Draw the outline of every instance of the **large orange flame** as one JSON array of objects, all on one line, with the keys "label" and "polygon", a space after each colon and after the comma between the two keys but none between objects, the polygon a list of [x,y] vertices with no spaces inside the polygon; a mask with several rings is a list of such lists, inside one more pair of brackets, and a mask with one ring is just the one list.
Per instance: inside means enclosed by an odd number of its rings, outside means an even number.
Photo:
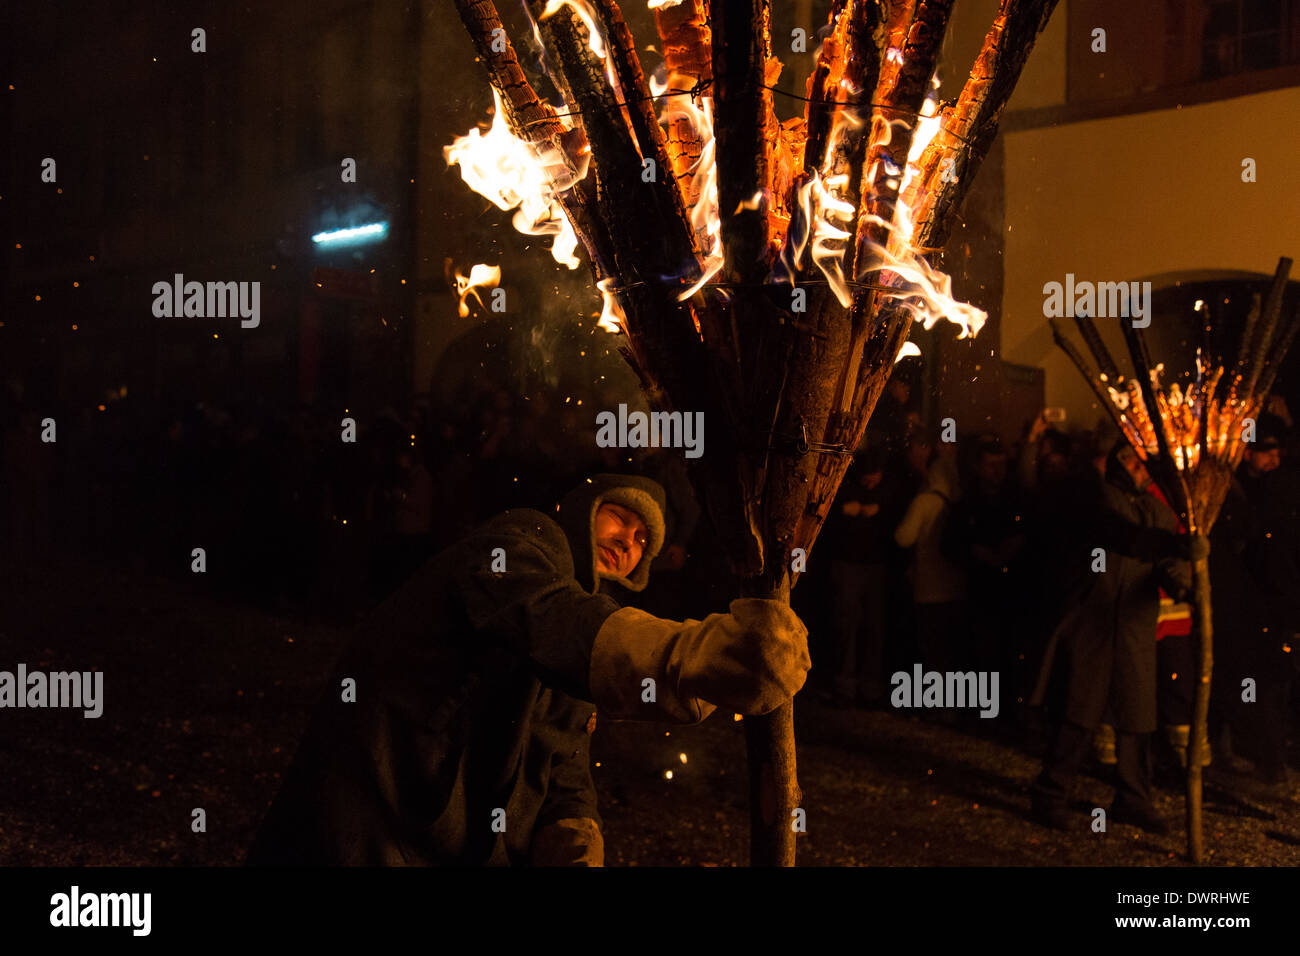
[{"label": "large orange flame", "polygon": [[[924,171],[918,166],[926,147],[941,128],[942,117],[938,110],[937,92],[939,81],[937,74],[932,78],[931,89],[924,103],[910,146],[906,167],[902,172],[901,182],[891,181],[890,185],[899,188],[893,222],[885,222],[881,217],[869,216],[868,221],[882,228],[888,237],[884,244],[869,241],[859,255],[857,264],[858,278],[870,272],[881,271],[882,284],[895,287],[897,291],[884,294],[885,299],[895,301],[912,312],[913,318],[929,330],[943,317],[960,328],[959,339],[976,335],[987,319],[987,312],[953,298],[951,277],[930,266],[923,251],[912,245],[914,228],[913,211],[908,202],[909,186]],[[905,121],[894,120],[883,134],[883,143],[888,144],[894,124],[905,125]],[[866,180],[872,181],[873,169]]]},{"label": "large orange flame", "polygon": [[469,186],[504,211],[516,210],[512,222],[516,229],[525,234],[554,236],[551,252],[556,261],[572,269],[578,268],[576,235],[557,198],[586,176],[589,159],[587,155],[580,156],[577,168],[561,149],[551,144],[530,144],[514,136],[506,122],[500,96],[493,90],[495,112],[489,130],[472,129],[443,150],[448,165],[459,165],[462,177]]}]

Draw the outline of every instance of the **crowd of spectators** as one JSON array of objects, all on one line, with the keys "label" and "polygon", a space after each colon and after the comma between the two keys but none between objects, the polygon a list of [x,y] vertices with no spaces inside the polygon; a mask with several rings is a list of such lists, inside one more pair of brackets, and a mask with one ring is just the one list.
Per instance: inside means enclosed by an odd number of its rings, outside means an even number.
[{"label": "crowd of spectators", "polygon": [[[738,585],[692,493],[680,451],[600,449],[592,440],[594,410],[545,389],[525,398],[499,387],[484,388],[453,415],[423,402],[379,410],[189,405],[164,412],[125,396],[94,409],[39,409],[11,384],[0,398],[0,526],[12,560],[41,561],[57,554],[178,577],[192,574],[194,548],[204,549],[206,584],[268,609],[350,618],[375,605],[426,559],[488,517],[512,506],[545,507],[587,473],[631,470],[657,478],[669,492],[668,537],[642,601],[650,612],[679,619],[725,610]],[[1085,595],[1096,515],[1088,512],[1117,436],[1099,431],[1066,431],[1043,415],[1011,447],[994,434],[946,435],[924,428],[902,380],[892,381],[840,488],[793,602],[812,633],[814,691],[835,707],[889,708],[892,674],[920,663],[926,670],[996,672],[1001,676],[999,730],[1034,730],[1034,692],[1042,690],[1045,648]],[[1300,486],[1287,453],[1292,434],[1285,406],[1274,405],[1237,474],[1211,540],[1216,642],[1212,754],[1225,766],[1250,767],[1267,780],[1285,779],[1300,612]],[[1186,760],[1194,657],[1186,596],[1161,591],[1157,629],[1160,732],[1151,736],[1166,761]],[[942,708],[927,716],[988,731],[976,712]],[[1254,701],[1241,701],[1246,678],[1254,681]],[[355,422],[355,441],[347,441],[347,418]],[[1109,758],[1102,727],[1098,755]],[[1160,497],[1150,484],[1135,493]]]},{"label": "crowd of spectators", "polygon": [[[891,387],[894,408],[854,457],[816,547],[799,608],[818,639],[813,658],[819,693],[831,707],[891,708],[891,675],[920,663],[925,671],[999,673],[1002,714],[986,724],[975,709],[922,711],[921,716],[982,731],[998,731],[1050,753],[1062,724],[1071,725],[1103,764],[1116,764],[1116,726],[1123,752],[1133,713],[1158,712],[1158,727],[1138,741],[1145,774],[1174,781],[1187,761],[1195,672],[1188,536],[1145,469],[1107,423],[1095,430],[1064,430],[1045,413],[1024,427],[1020,441],[1010,446],[994,434],[946,436],[928,431],[907,410],[907,389]],[[1207,761],[1272,785],[1287,780],[1288,728],[1296,723],[1297,634],[1300,630],[1300,480],[1287,454],[1293,435],[1284,402],[1274,401],[1237,471],[1210,541],[1215,667]],[[1129,502],[1134,514],[1124,516],[1110,495]],[[1161,575],[1166,566],[1178,570],[1173,580]]]}]

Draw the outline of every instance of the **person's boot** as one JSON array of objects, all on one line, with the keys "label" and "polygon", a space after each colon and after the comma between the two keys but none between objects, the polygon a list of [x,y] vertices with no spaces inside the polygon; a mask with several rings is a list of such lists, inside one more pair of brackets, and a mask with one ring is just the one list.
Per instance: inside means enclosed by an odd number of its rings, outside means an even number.
[{"label": "person's boot", "polygon": [[1108,815],[1110,822],[1131,825],[1159,835],[1168,835],[1171,831],[1170,825],[1151,804],[1123,804],[1116,802],[1112,806]]},{"label": "person's boot", "polygon": [[[1190,725],[1165,725],[1166,737],[1178,757],[1180,766],[1186,770],[1187,764],[1191,729]],[[1204,737],[1202,743],[1201,767],[1211,766],[1212,758],[1208,737]]]},{"label": "person's boot", "polygon": [[1116,741],[1114,728],[1107,724],[1100,724],[1094,739],[1094,745],[1098,762],[1104,765],[1113,765],[1117,764],[1116,749]]},{"label": "person's boot", "polygon": [[1229,773],[1240,776],[1251,774],[1255,769],[1255,763],[1235,753],[1233,742],[1233,736],[1229,726],[1224,726],[1218,736],[1218,749],[1220,757],[1220,767]]},{"label": "person's boot", "polygon": [[1188,744],[1190,736],[1190,725],[1165,725],[1166,738],[1171,748],[1176,754],[1180,768],[1186,769]]}]

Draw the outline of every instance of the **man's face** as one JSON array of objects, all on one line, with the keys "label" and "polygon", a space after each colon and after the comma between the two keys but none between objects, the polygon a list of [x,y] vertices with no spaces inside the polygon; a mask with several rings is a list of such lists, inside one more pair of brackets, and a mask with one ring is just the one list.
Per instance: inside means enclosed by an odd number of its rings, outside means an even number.
[{"label": "man's face", "polygon": [[1246,451],[1245,456],[1247,467],[1253,475],[1260,475],[1270,472],[1278,468],[1281,462],[1280,448],[1274,448],[1261,451]]},{"label": "man's face", "polygon": [[637,567],[648,540],[648,531],[644,522],[636,512],[616,504],[607,502],[601,504],[596,514],[594,527],[597,567],[602,572],[626,577]]}]

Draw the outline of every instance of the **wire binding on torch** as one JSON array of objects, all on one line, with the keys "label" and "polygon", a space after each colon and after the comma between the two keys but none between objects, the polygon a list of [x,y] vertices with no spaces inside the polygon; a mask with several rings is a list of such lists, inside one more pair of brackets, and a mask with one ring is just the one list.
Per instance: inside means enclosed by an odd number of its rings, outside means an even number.
[{"label": "wire binding on torch", "polygon": [[[711,288],[725,290],[747,288],[768,288],[788,285],[792,288],[808,286],[830,286],[829,280],[810,278],[799,282],[775,281],[751,282],[705,282],[700,289]],[[851,288],[896,293],[904,291],[897,287],[844,279],[843,284]],[[615,286],[605,286],[603,291],[616,294],[628,291],[635,288],[648,286],[653,283],[649,280],[640,280],[633,282]],[[659,284],[689,285],[685,279],[664,280]],[[916,251],[921,252],[921,248],[916,246]]]},{"label": "wire binding on torch", "polygon": [[[918,118],[930,118],[919,111],[868,100],[841,100],[802,96],[768,84],[759,84],[760,87],[789,98],[822,106],[846,106],[867,107],[905,114]],[[701,79],[691,88],[665,90],[664,92],[616,102],[610,112],[638,103],[681,95],[690,95],[694,100],[712,86],[714,81]],[[549,122],[562,117],[582,117],[583,110],[554,112],[548,116],[523,124],[524,128]],[[971,143],[967,137],[941,126],[942,132],[965,143]],[[929,116],[941,115],[942,108],[952,104],[948,101],[941,101],[937,111]]]}]

